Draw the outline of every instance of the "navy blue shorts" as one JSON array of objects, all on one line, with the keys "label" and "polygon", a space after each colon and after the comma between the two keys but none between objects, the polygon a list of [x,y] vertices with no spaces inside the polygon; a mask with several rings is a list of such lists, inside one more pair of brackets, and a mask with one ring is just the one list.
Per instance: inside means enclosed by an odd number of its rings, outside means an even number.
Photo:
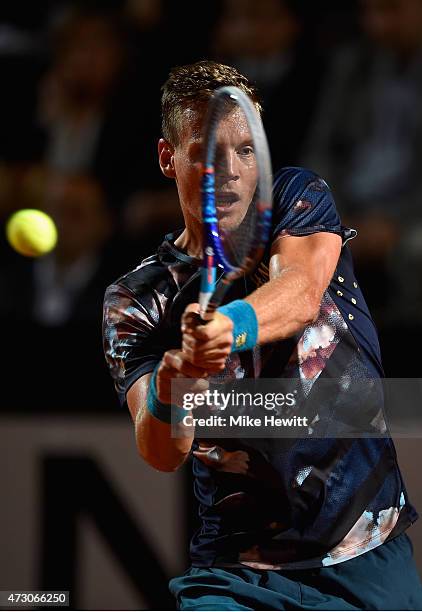
[{"label": "navy blue shorts", "polygon": [[413,556],[413,545],[405,532],[392,540],[350,560],[328,567],[304,570],[284,570],[274,571],[252,570],[248,568],[190,568],[183,576],[172,579],[169,586],[180,610],[389,610],[422,610],[422,585]]}]

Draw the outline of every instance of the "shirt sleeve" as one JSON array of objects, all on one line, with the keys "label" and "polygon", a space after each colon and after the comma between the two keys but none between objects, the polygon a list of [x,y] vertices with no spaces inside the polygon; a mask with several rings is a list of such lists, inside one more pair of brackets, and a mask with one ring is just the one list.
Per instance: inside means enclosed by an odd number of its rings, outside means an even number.
[{"label": "shirt sleeve", "polygon": [[341,236],[344,244],[356,235],[356,230],[342,226],[330,188],[324,180],[312,171],[306,169],[289,167],[281,169],[275,176],[273,200],[272,240],[284,235],[304,236],[319,232],[331,232]]},{"label": "shirt sleeve", "polygon": [[160,318],[160,308],[155,302],[154,297],[150,294],[143,299],[133,294],[131,290],[121,285],[115,284],[108,287],[105,293],[103,312],[103,346],[106,361],[113,379],[121,406],[126,405],[126,395],[129,389],[135,381],[145,374],[152,372],[157,364],[161,359],[164,352],[155,341],[156,331]]}]

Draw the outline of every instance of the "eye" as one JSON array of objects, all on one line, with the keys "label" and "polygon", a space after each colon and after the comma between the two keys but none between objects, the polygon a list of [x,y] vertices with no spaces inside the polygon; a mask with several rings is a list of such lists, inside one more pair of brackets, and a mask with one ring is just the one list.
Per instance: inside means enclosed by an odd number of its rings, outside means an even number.
[{"label": "eye", "polygon": [[254,149],[252,145],[246,145],[244,146],[243,146],[238,150],[238,154],[243,157],[247,157],[255,155],[254,154]]}]

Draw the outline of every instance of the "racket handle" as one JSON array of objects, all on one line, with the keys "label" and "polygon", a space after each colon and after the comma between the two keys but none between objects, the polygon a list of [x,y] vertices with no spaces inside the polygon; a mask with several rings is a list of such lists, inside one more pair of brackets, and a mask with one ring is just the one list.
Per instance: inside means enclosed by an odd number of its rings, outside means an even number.
[{"label": "racket handle", "polygon": [[206,265],[202,268],[201,277],[200,292],[199,296],[200,314],[203,320],[209,320],[213,317],[206,317],[207,313],[210,308],[210,303],[216,284],[216,269],[213,249],[208,245],[205,250],[205,259]]},{"label": "racket handle", "polygon": [[199,297],[200,313],[201,317],[204,321],[208,321],[212,319],[216,310],[221,304],[227,291],[231,284],[231,280],[226,276],[223,275],[213,287],[214,291],[211,293],[208,291],[204,291],[202,286]]},{"label": "racket handle", "polygon": [[215,310],[216,310],[216,306],[213,307],[212,303],[210,301],[212,296],[212,292],[201,292],[199,296],[200,314],[201,319],[204,323],[209,322],[213,318]]}]

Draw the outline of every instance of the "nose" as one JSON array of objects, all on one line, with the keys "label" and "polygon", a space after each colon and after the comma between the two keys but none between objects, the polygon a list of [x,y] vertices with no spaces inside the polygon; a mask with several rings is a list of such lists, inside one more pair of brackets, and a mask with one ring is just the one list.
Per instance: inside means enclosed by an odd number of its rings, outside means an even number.
[{"label": "nose", "polygon": [[235,151],[228,149],[223,151],[218,151],[215,166],[216,176],[226,180],[239,180],[239,174],[238,159]]}]

